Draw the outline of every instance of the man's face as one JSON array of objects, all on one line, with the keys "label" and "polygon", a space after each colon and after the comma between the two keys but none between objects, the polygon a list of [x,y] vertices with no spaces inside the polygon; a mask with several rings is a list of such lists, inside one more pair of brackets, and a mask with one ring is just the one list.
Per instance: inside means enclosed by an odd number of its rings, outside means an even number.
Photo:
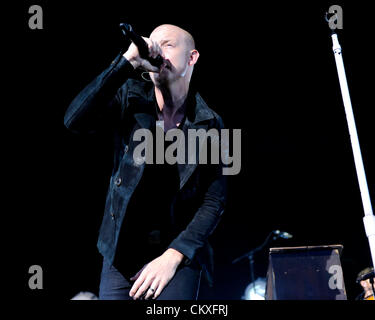
[{"label": "man's face", "polygon": [[[371,291],[372,289],[372,284],[370,283],[370,279],[366,279],[368,280],[362,280],[360,283],[361,285],[365,291]],[[372,279],[375,281],[375,278]]]},{"label": "man's face", "polygon": [[159,45],[166,61],[166,66],[161,68],[160,73],[150,73],[150,76],[155,85],[171,83],[181,78],[186,73],[188,66],[190,51],[186,43],[184,31],[172,26],[162,26],[155,29],[150,35],[150,39]]}]

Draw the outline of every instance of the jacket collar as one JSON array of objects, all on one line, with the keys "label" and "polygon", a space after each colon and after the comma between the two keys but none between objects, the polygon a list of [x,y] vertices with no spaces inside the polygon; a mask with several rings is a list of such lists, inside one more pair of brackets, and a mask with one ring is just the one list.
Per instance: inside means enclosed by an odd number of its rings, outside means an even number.
[{"label": "jacket collar", "polygon": [[[155,100],[155,95],[154,86],[144,82],[137,81],[137,84],[130,87],[129,86],[128,95],[129,102],[136,98],[137,102],[134,112],[134,117],[142,128],[151,128],[151,127],[155,120],[154,108]],[[207,120],[213,119],[214,115],[198,92],[193,89],[191,89],[188,96],[188,106],[186,115],[187,119],[186,124],[191,128],[201,127],[199,124]]]},{"label": "jacket collar", "polygon": [[[131,105],[134,98],[134,116],[140,127],[150,129],[155,123],[155,94],[153,85],[148,87],[149,83],[141,83],[138,85],[130,87],[128,93],[128,101]],[[182,129],[186,134],[188,129],[201,129],[208,130],[208,123],[204,121],[214,119],[214,113],[209,108],[202,98],[199,93],[194,90],[190,90],[188,98],[188,106],[185,120]],[[191,164],[187,163],[185,164],[177,164],[180,181],[180,190],[183,187],[196,168],[198,163]],[[187,152],[189,147],[185,146],[185,152]],[[188,159],[188,155],[186,154],[186,160]]]}]

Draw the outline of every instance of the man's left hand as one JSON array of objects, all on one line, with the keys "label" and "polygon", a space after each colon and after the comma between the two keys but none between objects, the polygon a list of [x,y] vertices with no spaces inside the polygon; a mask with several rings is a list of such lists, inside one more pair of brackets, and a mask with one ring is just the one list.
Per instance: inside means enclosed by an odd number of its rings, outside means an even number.
[{"label": "man's left hand", "polygon": [[161,255],[147,264],[134,276],[129,280],[136,280],[128,294],[135,300],[141,298],[145,293],[144,299],[149,299],[151,296],[154,300],[159,296],[161,292],[173,277],[179,264],[185,256],[175,249],[169,248]]}]

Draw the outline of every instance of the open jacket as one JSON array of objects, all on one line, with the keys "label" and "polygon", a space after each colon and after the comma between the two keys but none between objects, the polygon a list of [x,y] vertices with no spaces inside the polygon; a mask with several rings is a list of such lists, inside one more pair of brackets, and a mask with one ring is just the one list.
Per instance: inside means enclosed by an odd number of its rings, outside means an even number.
[{"label": "open jacket", "polygon": [[[131,64],[120,54],[111,65],[82,90],[72,102],[65,114],[64,123],[67,128],[72,131],[89,133],[97,130],[106,123],[113,132],[114,142],[114,164],[106,199],[105,211],[100,230],[97,245],[100,253],[112,263],[116,253],[116,248],[122,223],[126,214],[127,205],[143,174],[145,163],[140,164],[133,159],[134,148],[141,142],[132,140],[135,130],[143,128],[148,129],[155,123],[155,116],[151,113],[155,111],[155,96],[153,84],[130,78],[134,70]],[[212,285],[213,252],[208,242],[208,238],[218,224],[226,203],[226,178],[222,173],[222,162],[218,164],[177,164],[180,184],[177,194],[172,202],[170,215],[174,222],[176,236],[167,248],[175,248],[185,256],[182,263],[188,264],[195,258],[206,272],[207,278]],[[208,130],[215,127],[219,131],[224,127],[221,117],[209,108],[198,93],[190,93],[186,116],[182,129],[186,134],[188,129],[201,129]]]}]

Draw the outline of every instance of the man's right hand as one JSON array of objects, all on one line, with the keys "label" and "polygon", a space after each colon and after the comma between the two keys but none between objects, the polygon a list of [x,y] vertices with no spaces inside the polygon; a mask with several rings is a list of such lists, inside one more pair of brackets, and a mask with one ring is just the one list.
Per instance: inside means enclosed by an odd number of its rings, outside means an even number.
[{"label": "man's right hand", "polygon": [[[128,49],[123,56],[131,63],[134,68],[135,69],[139,68],[144,70],[148,72],[159,72],[159,68],[155,67],[156,66],[151,65],[149,61],[140,57],[138,47],[133,43],[132,42]],[[159,45],[148,38],[143,37],[143,39],[147,42],[149,50],[149,57],[156,58],[158,55],[163,56],[162,51]]]}]

